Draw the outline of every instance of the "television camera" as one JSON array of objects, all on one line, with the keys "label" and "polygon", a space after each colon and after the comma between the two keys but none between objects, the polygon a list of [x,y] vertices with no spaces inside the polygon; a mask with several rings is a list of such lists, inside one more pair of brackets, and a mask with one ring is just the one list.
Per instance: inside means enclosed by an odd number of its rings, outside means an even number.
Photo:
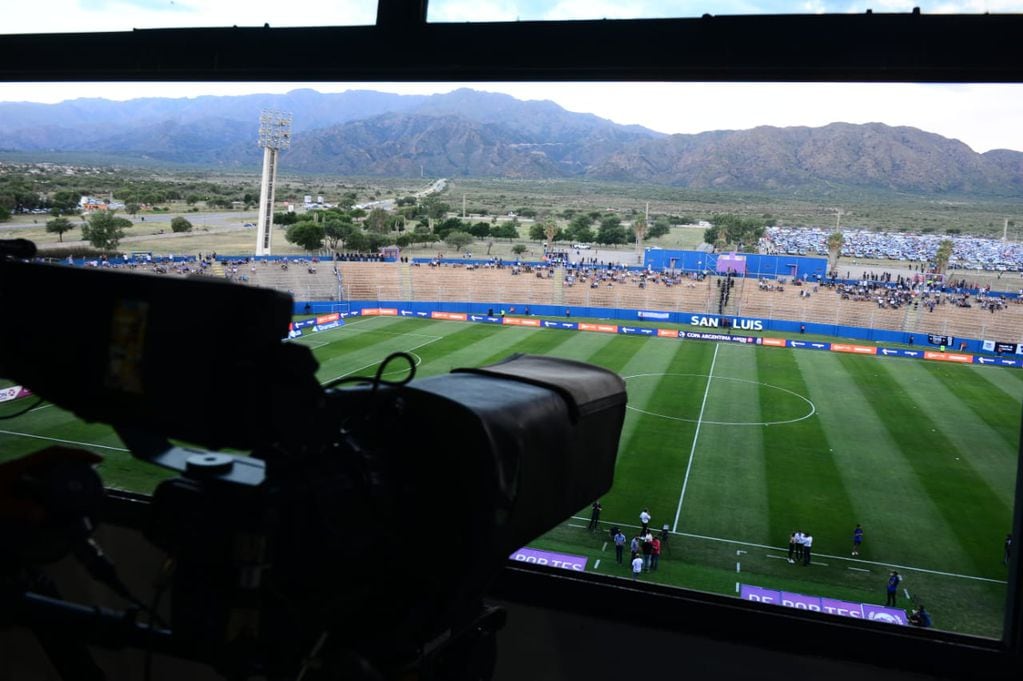
[{"label": "television camera", "polygon": [[[110,424],[134,457],[178,472],[157,486],[148,508],[145,537],[170,557],[162,579],[169,597],[166,617],[128,593],[90,536],[105,492],[94,469],[98,455],[54,447],[0,466],[0,597],[12,621],[41,631],[66,630],[73,644],[129,646],[209,663],[229,678],[395,678],[413,673],[422,678],[485,678],[502,612],[483,604],[483,595],[509,554],[603,494],[611,484],[626,402],[623,379],[608,370],[568,360],[518,354],[494,365],[415,380],[413,358],[401,352],[380,362],[374,375],[318,382],[317,362],[308,346],[286,340],[294,302],[282,292],[199,277],[161,276],[32,262],[32,244],[5,242],[0,260],[0,375],[86,420]],[[128,614],[72,604],[39,586],[40,566],[70,553],[79,556],[90,572],[136,604]],[[66,333],[74,342],[53,345],[54,332]],[[80,654],[66,646],[49,654]],[[393,370],[398,360],[408,362],[408,370]]]}]

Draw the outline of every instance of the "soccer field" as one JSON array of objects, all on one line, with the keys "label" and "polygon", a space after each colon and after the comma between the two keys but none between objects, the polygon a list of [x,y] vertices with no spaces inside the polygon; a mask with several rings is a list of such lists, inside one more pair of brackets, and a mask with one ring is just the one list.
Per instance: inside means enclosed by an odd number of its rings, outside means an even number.
[{"label": "soccer field", "polygon": [[[587,570],[629,578],[628,567],[616,563],[607,528],[616,523],[631,537],[641,508],[650,508],[653,529],[668,524],[674,534],[656,572],[642,574],[642,579],[735,596],[738,583],[860,603],[883,603],[888,570],[897,569],[904,577],[897,604],[903,609],[924,601],[939,628],[990,637],[1001,636],[1006,570],[1002,563],[1003,540],[1010,530],[1023,394],[1023,370],[671,339],[387,317],[353,318],[343,327],[296,340],[314,348],[321,381],[372,372],[391,351],[410,351],[417,359],[419,377],[490,363],[517,351],[589,361],[625,376],[630,397],[613,490],[602,499],[601,532],[587,531],[588,507],[533,543],[532,547],[588,557]],[[58,408],[45,406],[5,423],[0,431],[0,458],[10,458],[56,440],[82,443],[107,457],[102,472],[108,485],[149,490],[163,474],[130,459],[107,426],[81,423]],[[789,534],[798,528],[814,535],[814,560],[811,566],[791,565],[785,559]],[[866,532],[860,556],[850,556],[852,529],[859,522]],[[7,403],[0,415],[16,410]]]}]

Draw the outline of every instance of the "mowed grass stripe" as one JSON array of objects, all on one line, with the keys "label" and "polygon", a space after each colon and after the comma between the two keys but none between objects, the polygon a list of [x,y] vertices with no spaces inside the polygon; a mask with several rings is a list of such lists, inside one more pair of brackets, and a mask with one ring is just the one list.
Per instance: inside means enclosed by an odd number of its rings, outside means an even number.
[{"label": "mowed grass stripe", "polygon": [[[769,543],[786,547],[791,532],[800,529],[814,536],[814,552],[843,555],[851,542],[852,530],[857,519],[851,496],[831,451],[833,447],[820,419],[815,415],[797,422],[765,427],[762,432],[768,501],[772,530]],[[779,405],[786,404],[805,414],[809,413],[810,406],[795,396],[776,389],[784,388],[798,395],[808,396],[810,392],[795,356],[796,351],[764,348],[755,353],[761,382],[757,391],[765,412],[786,416],[790,411],[780,409]]]},{"label": "mowed grass stripe", "polygon": [[842,365],[856,381],[890,434],[921,485],[945,519],[952,535],[922,534],[921,538],[941,544],[944,551],[950,555],[959,554],[969,573],[995,578],[1001,576],[998,551],[993,548],[1001,545],[1007,527],[1011,524],[1010,510],[987,484],[969,465],[954,459],[966,455],[938,427],[934,420],[945,416],[936,412],[933,419],[924,409],[914,410],[912,397],[891,374],[906,368],[894,362],[854,357],[842,357]]},{"label": "mowed grass stripe", "polygon": [[720,344],[697,442],[679,523],[678,531],[761,543],[769,542],[771,521],[768,505],[767,484],[763,454],[762,426],[726,425],[763,422],[757,385],[755,348]]},{"label": "mowed grass stripe", "polygon": [[[976,568],[957,545],[947,550],[941,537],[952,535],[948,520],[938,507],[940,501],[930,496],[872,404],[870,396],[864,393],[861,382],[869,379],[878,359],[841,356],[837,353],[803,351],[792,354],[817,409],[816,414],[831,443],[832,455],[845,487],[850,490],[854,516],[847,521],[862,524],[866,532],[861,555],[862,559],[905,565],[921,565],[929,568],[969,574]],[[868,374],[864,377],[847,370],[844,363],[850,360]],[[815,539],[823,543],[830,542],[819,529]],[[841,534],[848,534],[844,526]]]},{"label": "mowed grass stripe", "polygon": [[[313,353],[320,364],[317,374],[318,380],[325,381],[345,375],[372,374],[378,364],[393,352],[404,351],[433,342],[438,334],[429,333],[433,324],[423,324],[413,320],[374,318],[349,325],[317,335],[319,340],[325,340],[330,344],[313,349]],[[408,333],[418,334],[411,337]]]},{"label": "mowed grass stripe", "polygon": [[[626,377],[631,406],[649,413],[629,410],[616,469],[615,500],[620,499],[626,510],[625,518],[615,516],[615,520],[636,524],[641,508],[649,508],[653,527],[660,528],[664,523],[672,524],[681,490],[706,381],[705,375],[709,369],[714,350],[713,344],[672,343],[658,339],[649,339],[641,355],[628,365]],[[656,345],[659,340],[671,353],[666,356]],[[647,361],[646,353],[656,347],[655,354]]]},{"label": "mowed grass stripe", "polygon": [[1014,471],[1018,452],[1020,404],[977,376],[978,369],[968,366],[932,366],[937,363],[916,362],[900,364],[900,370],[893,375],[903,388],[916,401],[914,406],[941,416],[933,421],[936,426],[958,449],[959,462],[971,468],[999,498],[1007,508],[1011,508],[1014,496],[1015,476],[1006,475],[1006,471]]},{"label": "mowed grass stripe", "polygon": [[[633,464],[623,463],[634,451],[629,445],[638,427],[643,427],[643,420],[630,409],[625,411],[625,421],[619,441],[619,452],[616,464],[614,485],[611,492],[602,499],[604,510],[602,517],[611,523],[636,524],[642,504],[653,504],[647,483],[634,484],[624,470],[634,468]],[[622,376],[628,376],[638,371],[658,373],[667,370],[678,348],[670,343],[653,343],[647,338],[620,335],[611,337],[611,341],[584,360],[616,372]],[[647,404],[655,381],[646,385],[625,381],[629,404]],[[587,508],[580,511],[580,515],[589,515]],[[665,461],[666,466],[672,466],[671,461]],[[664,518],[660,508],[658,517]],[[664,422],[665,427],[670,427],[670,423]],[[641,459],[644,454],[637,454]]]},{"label": "mowed grass stripe", "polygon": [[591,334],[576,333],[549,329],[530,329],[508,351],[492,352],[483,359],[483,364],[489,364],[503,359],[513,352],[577,359],[585,357],[611,341],[615,336],[595,333]]},{"label": "mowed grass stripe", "polygon": [[483,366],[485,358],[495,353],[505,356],[514,352],[513,347],[529,336],[531,332],[521,329],[503,328],[499,325],[483,324],[462,324],[455,322],[440,322],[440,326],[437,330],[446,334],[442,339],[423,347],[415,352],[424,360],[419,369],[419,374],[424,376],[447,373],[456,368]]}]

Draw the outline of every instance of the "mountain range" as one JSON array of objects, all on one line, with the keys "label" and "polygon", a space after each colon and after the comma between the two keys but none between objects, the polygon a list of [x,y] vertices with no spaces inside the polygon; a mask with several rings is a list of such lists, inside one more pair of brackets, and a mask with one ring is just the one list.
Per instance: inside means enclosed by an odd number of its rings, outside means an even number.
[{"label": "mountain range", "polygon": [[980,154],[959,141],[910,127],[894,127],[879,123],[860,124],[834,123],[821,127],[759,127],[755,129],[668,135],[637,126],[621,125],[591,114],[570,112],[550,101],[522,101],[507,95],[463,89],[439,95],[399,95],[365,90],[331,94],[301,88],[282,95],[206,96],[188,99],[143,98],[121,102],[98,99],[79,99],[56,104],[0,103],[0,150],[45,160],[48,155],[68,153],[122,159],[125,166],[139,163],[259,171],[262,153],[257,144],[259,112],[267,108],[293,114],[292,145],[281,154],[281,173],[320,173],[347,176],[415,176],[537,178],[584,178],[660,184],[693,189],[793,191],[825,191],[837,187],[933,194],[968,193],[1017,197],[1023,194],[1023,152],[999,149]]}]

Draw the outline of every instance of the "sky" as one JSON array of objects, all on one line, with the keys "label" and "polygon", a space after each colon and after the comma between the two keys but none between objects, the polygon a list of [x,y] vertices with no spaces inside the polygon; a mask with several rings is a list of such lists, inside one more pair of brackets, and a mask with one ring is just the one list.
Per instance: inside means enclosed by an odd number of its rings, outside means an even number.
[{"label": "sky", "polygon": [[523,100],[552,100],[569,111],[591,113],[621,124],[638,124],[663,133],[695,133],[711,130],[742,130],[764,125],[817,127],[834,122],[862,123],[879,122],[894,126],[911,126],[964,142],[978,153],[999,148],[1023,150],[1023,85],[969,85],[809,83],[328,83],[83,83],[51,84],[0,83],[0,101],[28,101],[50,103],[83,97],[100,97],[119,100],[153,96],[182,98],[208,94],[282,93],[305,86],[324,92],[338,92],[349,89],[367,89],[404,94],[428,94],[446,92],[462,87],[509,94]]},{"label": "sky", "polygon": [[[638,124],[663,133],[695,133],[708,130],[747,129],[762,125],[785,126],[819,126],[838,121],[912,126],[962,141],[979,153],[1000,147],[1023,151],[1023,85],[640,83],[405,83],[158,83],[48,84],[0,83],[0,101],[58,102],[87,96],[121,100],[145,96],[192,97],[204,94],[280,93],[303,86],[330,93],[354,88],[417,94],[444,92],[460,87],[510,94],[521,99],[548,99],[571,111],[592,113],[621,124]],[[266,21],[272,26],[373,24],[377,0],[195,0],[46,0],[47,12],[39,12],[34,3],[6,2],[0,33],[130,30],[134,27],[261,25]],[[676,16],[696,16],[708,11],[716,14],[827,13],[862,12],[869,7],[876,12],[907,12],[918,5],[924,13],[1023,12],[1023,0],[908,0],[655,0],[430,0],[430,21],[495,21]]]},{"label": "sky", "polygon": [[[9,1],[4,3],[0,33],[46,33],[92,31],[127,31],[135,28],[221,26],[261,26],[366,25],[376,22],[376,0],[158,0],[44,0],[45,11],[40,11],[40,3]],[[697,17],[705,13],[720,15],[753,14],[863,13],[869,8],[876,12],[910,12],[917,6],[925,13],[1018,13],[1023,11],[1023,0],[627,0],[429,0],[427,20],[439,22]]]}]

